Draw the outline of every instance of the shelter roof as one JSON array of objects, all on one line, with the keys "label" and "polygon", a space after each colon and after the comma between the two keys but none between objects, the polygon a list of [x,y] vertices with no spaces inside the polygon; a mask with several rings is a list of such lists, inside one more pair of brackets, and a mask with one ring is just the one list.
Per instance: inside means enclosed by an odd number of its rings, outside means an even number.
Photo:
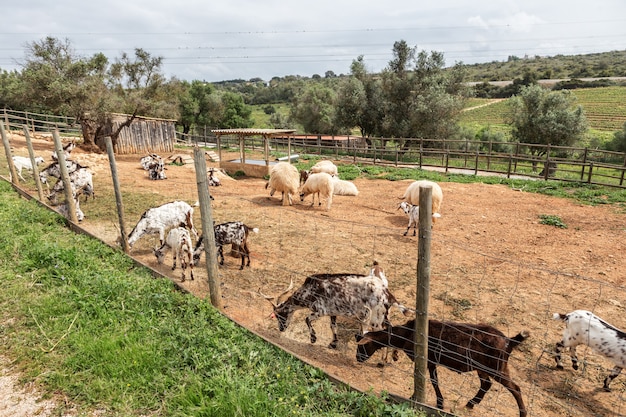
[{"label": "shelter roof", "polygon": [[244,128],[238,129],[217,129],[211,130],[212,133],[219,136],[224,135],[251,136],[261,136],[265,137],[277,135],[290,135],[295,133],[297,131],[294,129],[266,129]]}]

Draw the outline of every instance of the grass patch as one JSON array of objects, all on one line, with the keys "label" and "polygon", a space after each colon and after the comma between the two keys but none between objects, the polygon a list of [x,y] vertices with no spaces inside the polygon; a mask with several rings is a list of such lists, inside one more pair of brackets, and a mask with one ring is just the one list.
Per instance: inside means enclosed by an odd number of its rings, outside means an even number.
[{"label": "grass patch", "polygon": [[[78,413],[91,416],[96,409],[107,415],[141,416],[146,415],[173,416],[256,416],[279,415],[320,416],[415,415],[408,406],[394,405],[377,396],[361,394],[333,384],[318,370],[306,365],[234,324],[219,313],[207,302],[177,291],[171,281],[152,278],[148,270],[138,267],[125,255],[92,238],[74,234],[65,227],[65,219],[41,207],[34,201],[22,200],[6,183],[0,182],[0,221],[13,227],[0,229],[0,333],[0,354],[8,358],[22,371],[23,381],[37,381],[46,393],[62,395],[78,407]],[[66,411],[61,404],[55,415],[61,415]]]},{"label": "grass patch", "polygon": [[543,214],[539,216],[540,220],[540,224],[542,224],[556,227],[565,229],[567,226],[558,215],[545,215]]}]

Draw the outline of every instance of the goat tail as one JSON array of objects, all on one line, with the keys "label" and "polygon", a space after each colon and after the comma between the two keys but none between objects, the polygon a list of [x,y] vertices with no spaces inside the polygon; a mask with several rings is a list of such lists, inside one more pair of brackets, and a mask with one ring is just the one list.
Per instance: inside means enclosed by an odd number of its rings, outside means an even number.
[{"label": "goat tail", "polygon": [[567,319],[567,315],[565,314],[558,313],[554,313],[552,317],[555,320],[560,320],[565,321]]},{"label": "goat tail", "polygon": [[522,331],[512,338],[508,338],[507,352],[510,354],[512,350],[516,348],[530,336],[530,335],[529,331],[525,330]]},{"label": "goat tail", "polygon": [[259,232],[259,229],[255,227],[251,229],[252,232],[257,233]]}]

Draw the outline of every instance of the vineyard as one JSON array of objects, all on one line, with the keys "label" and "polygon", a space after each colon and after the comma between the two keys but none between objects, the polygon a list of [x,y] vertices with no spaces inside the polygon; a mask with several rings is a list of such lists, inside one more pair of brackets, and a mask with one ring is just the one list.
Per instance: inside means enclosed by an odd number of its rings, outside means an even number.
[{"label": "vineyard", "polygon": [[[573,90],[572,94],[576,97],[577,103],[583,107],[591,130],[606,132],[620,131],[626,121],[626,88],[622,87],[605,87]],[[509,133],[510,129],[506,124],[507,114],[509,109],[507,100],[497,101],[490,99],[471,99],[468,105],[468,109],[461,115],[461,123],[467,125],[492,126]],[[486,106],[480,105],[492,103]]]}]

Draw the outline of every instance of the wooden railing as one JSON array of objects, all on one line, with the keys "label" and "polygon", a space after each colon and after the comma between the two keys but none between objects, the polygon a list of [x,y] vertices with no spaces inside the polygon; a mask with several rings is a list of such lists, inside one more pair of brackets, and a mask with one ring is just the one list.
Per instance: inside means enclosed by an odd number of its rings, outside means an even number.
[{"label": "wooden railing", "polygon": [[28,112],[16,111],[5,108],[1,110],[0,117],[4,124],[7,130],[22,130],[25,125],[33,135],[44,133],[48,134],[57,129],[62,135],[77,136],[82,135],[81,127],[74,118],[62,116],[57,116]]}]

